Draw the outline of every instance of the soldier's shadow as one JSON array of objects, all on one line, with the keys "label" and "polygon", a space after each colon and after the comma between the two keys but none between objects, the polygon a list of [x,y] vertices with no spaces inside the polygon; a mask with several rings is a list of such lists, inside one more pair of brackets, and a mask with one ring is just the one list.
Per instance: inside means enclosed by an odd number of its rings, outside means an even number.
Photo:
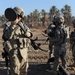
[{"label": "soldier's shadow", "polygon": [[[48,68],[48,65],[44,64],[29,64],[29,67],[27,75],[50,75],[50,71],[49,73],[46,69]],[[0,75],[9,75],[7,73],[7,69],[5,65],[5,61],[3,60],[4,61],[0,61]]]},{"label": "soldier's shadow", "polygon": [[[29,64],[29,67],[27,75],[54,75],[50,73],[50,70],[49,65],[45,64]],[[0,75],[7,75],[7,68],[5,66],[5,61],[0,61]],[[71,75],[75,75],[75,74],[71,74]]]},{"label": "soldier's shadow", "polygon": [[[55,75],[55,74],[50,72],[51,68],[50,69],[49,65],[45,64],[30,64],[29,67],[28,74],[26,75]],[[75,75],[74,73],[69,74],[71,75]],[[58,73],[57,75],[59,75]]]},{"label": "soldier's shadow", "polygon": [[0,61],[0,75],[7,75],[7,68],[5,66],[5,61]]},{"label": "soldier's shadow", "polygon": [[28,74],[26,75],[50,75],[52,73],[48,72],[51,70],[49,69],[47,64],[30,64],[29,67]]}]

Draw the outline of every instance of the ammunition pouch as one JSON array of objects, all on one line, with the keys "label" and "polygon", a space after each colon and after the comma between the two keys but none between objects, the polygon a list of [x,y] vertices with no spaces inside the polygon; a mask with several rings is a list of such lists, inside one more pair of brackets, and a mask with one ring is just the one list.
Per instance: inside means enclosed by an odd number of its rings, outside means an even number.
[{"label": "ammunition pouch", "polygon": [[11,44],[10,41],[5,41],[7,42],[3,42],[5,43],[3,44],[6,51],[8,52],[13,49]]},{"label": "ammunition pouch", "polygon": [[5,41],[3,45],[6,51],[8,52],[12,50],[13,49],[17,49],[18,47],[18,39],[11,39],[7,41]]},{"label": "ammunition pouch", "polygon": [[19,48],[23,49],[24,48],[29,47],[30,40],[27,38],[19,38],[18,41],[19,43],[18,44]]}]

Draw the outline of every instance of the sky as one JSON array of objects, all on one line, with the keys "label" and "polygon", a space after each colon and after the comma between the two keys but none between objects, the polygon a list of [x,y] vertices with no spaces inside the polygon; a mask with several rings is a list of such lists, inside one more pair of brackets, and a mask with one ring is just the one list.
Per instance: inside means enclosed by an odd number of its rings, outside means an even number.
[{"label": "sky", "polygon": [[50,12],[49,11],[52,6],[56,6],[56,8],[60,9],[64,7],[66,4],[70,6],[71,6],[71,11],[73,16],[75,16],[75,1],[73,0],[1,0],[0,3],[0,15],[3,15],[6,8],[10,8],[8,7],[14,8],[15,6],[19,6],[24,9],[25,13],[25,15],[27,15],[32,12],[36,9],[37,9],[40,13],[43,8],[46,12]]}]

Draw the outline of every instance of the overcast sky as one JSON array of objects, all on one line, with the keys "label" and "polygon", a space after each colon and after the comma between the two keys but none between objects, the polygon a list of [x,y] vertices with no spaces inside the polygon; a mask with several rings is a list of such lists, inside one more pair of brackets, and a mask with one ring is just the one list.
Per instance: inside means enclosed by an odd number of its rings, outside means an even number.
[{"label": "overcast sky", "polygon": [[66,4],[70,6],[71,6],[72,15],[75,16],[75,0],[0,0],[0,15],[4,14],[5,9],[9,7],[13,7],[12,8],[16,6],[19,6],[25,10],[25,15],[27,15],[31,12],[32,12],[36,9],[38,9],[39,13],[43,8],[46,12],[50,12],[49,11],[52,6],[55,6],[59,9],[63,8]]}]

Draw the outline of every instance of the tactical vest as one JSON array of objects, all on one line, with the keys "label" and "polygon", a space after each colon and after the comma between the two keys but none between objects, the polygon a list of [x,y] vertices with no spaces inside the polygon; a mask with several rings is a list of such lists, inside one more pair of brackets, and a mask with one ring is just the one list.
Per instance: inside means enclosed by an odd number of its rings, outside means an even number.
[{"label": "tactical vest", "polygon": [[[65,32],[64,29],[61,29],[61,28],[55,28],[55,30],[53,32],[54,33],[54,38],[56,38],[57,36],[56,34],[58,34],[58,36],[60,36],[60,38],[58,39],[59,40],[54,42],[55,45],[60,45],[62,44],[65,43],[67,35]],[[60,33],[60,35],[57,32],[58,31]],[[61,41],[62,39],[63,41]],[[60,42],[61,41],[61,42]]]},{"label": "tactical vest", "polygon": [[[7,51],[11,51],[9,50],[20,48],[18,49],[22,48],[20,49],[27,47],[29,47],[30,40],[24,36],[25,34],[18,25],[12,32],[12,33],[9,39],[5,38],[4,35],[6,34],[3,34],[3,37],[2,37],[4,41],[4,47],[5,47]],[[10,26],[8,25],[7,24],[3,33],[5,33],[6,29],[7,28],[8,28],[8,31]],[[22,24],[23,28],[25,26],[21,23],[19,24]],[[7,27],[7,26],[8,26],[9,27]],[[26,29],[26,28],[25,27],[25,29]],[[10,31],[9,32],[10,34]]]}]

